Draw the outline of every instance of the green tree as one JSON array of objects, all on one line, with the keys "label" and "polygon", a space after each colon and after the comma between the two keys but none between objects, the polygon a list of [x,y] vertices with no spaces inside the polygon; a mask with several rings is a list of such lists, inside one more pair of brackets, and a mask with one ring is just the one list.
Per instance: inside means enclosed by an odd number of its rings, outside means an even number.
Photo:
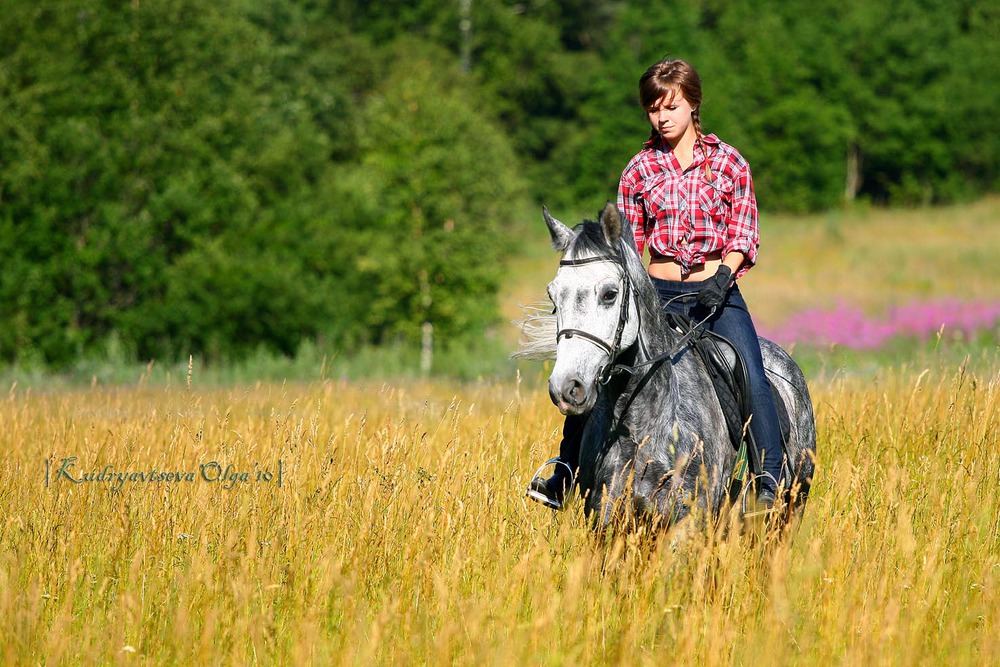
[{"label": "green tree", "polygon": [[[983,97],[993,103],[999,83],[996,68],[987,66],[996,56],[997,12],[986,3],[966,3],[953,0],[908,0],[890,5],[858,1],[819,2],[736,2],[720,5],[718,37],[729,56],[733,74],[728,101],[748,111],[741,148],[753,163],[763,201],[787,209],[817,209],[836,205],[845,195],[866,197],[876,202],[908,204],[946,202],[993,186],[996,169],[972,167],[970,163],[997,163],[995,141],[990,138]],[[978,84],[981,94],[968,94]]]},{"label": "green tree", "polygon": [[394,46],[395,55],[364,108],[360,160],[339,169],[332,185],[346,226],[328,269],[337,272],[350,291],[366,297],[343,302],[341,325],[351,324],[350,338],[372,341],[419,340],[422,323],[431,322],[439,340],[466,340],[496,319],[496,294],[506,258],[514,246],[512,219],[519,210],[524,185],[517,175],[519,164],[504,134],[483,104],[471,78],[458,72],[458,63],[447,54],[410,38]]},{"label": "green tree", "polygon": [[303,340],[317,338],[339,346],[418,339],[424,322],[433,322],[439,341],[480,335],[496,315],[495,294],[514,233],[510,222],[527,195],[555,206],[597,206],[614,196],[621,169],[649,132],[636,99],[636,81],[645,67],[662,56],[690,58],[704,77],[703,128],[739,148],[753,167],[762,208],[806,211],[839,205],[846,196],[904,205],[943,202],[996,189],[1000,183],[1000,140],[992,125],[1000,99],[1000,10],[989,0],[906,0],[890,5],[852,0],[723,0],[627,2],[481,0],[362,2],[355,0],[181,0],[171,3],[124,3],[117,0],[7,0],[0,15],[0,166],[0,359],[36,358],[62,365],[114,338],[143,358],[204,354],[221,360],[263,346],[291,354]]}]

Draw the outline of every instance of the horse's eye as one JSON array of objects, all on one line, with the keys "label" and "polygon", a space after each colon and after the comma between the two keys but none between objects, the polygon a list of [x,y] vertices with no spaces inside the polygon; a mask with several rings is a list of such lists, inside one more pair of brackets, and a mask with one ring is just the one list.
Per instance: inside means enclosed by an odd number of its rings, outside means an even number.
[{"label": "horse's eye", "polygon": [[614,288],[607,288],[601,293],[600,298],[602,303],[607,304],[612,304],[617,299],[618,295],[618,289]]}]

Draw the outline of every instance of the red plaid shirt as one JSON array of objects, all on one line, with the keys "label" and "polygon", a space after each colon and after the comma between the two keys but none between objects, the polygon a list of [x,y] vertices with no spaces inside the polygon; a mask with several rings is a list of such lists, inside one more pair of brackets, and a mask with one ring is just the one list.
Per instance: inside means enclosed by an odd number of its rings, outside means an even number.
[{"label": "red plaid shirt", "polygon": [[707,181],[704,166],[706,154],[696,143],[691,166],[683,172],[671,148],[659,137],[653,137],[625,168],[619,185],[618,206],[631,223],[640,256],[648,243],[651,255],[668,257],[680,263],[684,276],[704,261],[707,254],[720,253],[723,257],[731,251],[741,251],[747,258],[735,277],[743,276],[756,261],[759,243],[758,214],[749,164],[736,150],[712,134],[703,138],[713,181]]}]

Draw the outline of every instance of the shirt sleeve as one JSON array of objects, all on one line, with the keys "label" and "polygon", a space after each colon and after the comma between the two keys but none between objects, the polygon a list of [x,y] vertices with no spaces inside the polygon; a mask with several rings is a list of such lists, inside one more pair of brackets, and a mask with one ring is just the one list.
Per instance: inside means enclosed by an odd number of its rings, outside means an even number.
[{"label": "shirt sleeve", "polygon": [[639,256],[642,257],[646,242],[645,215],[642,199],[641,184],[638,171],[631,163],[623,173],[619,184],[617,205],[631,226]]},{"label": "shirt sleeve", "polygon": [[739,251],[747,258],[737,274],[737,278],[745,274],[756,262],[759,244],[758,212],[751,173],[748,166],[744,166],[735,176],[730,218],[728,222],[727,239],[723,251],[723,256],[733,251]]}]

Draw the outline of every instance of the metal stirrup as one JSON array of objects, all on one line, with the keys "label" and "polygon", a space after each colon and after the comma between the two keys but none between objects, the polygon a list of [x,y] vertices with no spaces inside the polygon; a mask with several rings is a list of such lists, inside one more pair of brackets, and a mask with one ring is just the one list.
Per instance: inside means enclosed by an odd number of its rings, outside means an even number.
[{"label": "metal stirrup", "polygon": [[532,477],[526,495],[550,507],[557,509],[562,508],[562,503],[550,499],[532,491],[530,484],[540,477],[541,472],[548,466],[553,464],[564,466],[569,472],[569,478],[570,482],[565,492],[564,498],[571,492],[575,485],[575,475],[571,466],[560,458],[556,457],[543,463],[536,471]]},{"label": "metal stirrup", "polygon": [[[755,482],[760,479],[769,478],[775,482],[775,486],[779,492],[782,488],[770,473],[765,471],[757,475],[750,475],[751,479],[748,480],[741,492],[741,511],[744,515],[747,510],[747,501],[746,497],[748,492],[752,488],[757,491]],[[779,494],[775,493],[776,499]]]}]

